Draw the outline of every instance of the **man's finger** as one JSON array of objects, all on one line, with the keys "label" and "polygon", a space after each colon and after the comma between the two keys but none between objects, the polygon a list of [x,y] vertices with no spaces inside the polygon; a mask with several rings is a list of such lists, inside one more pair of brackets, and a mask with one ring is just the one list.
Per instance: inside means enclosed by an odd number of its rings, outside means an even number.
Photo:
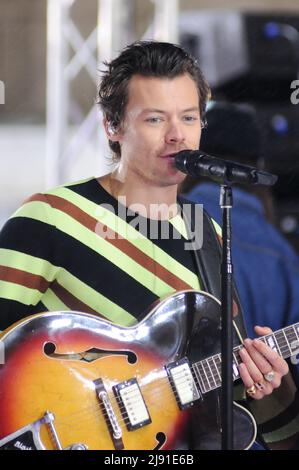
[{"label": "man's finger", "polygon": [[257,334],[257,335],[262,336],[267,335],[273,333],[273,332],[270,327],[266,327],[258,326],[258,325],[254,327],[254,329]]}]

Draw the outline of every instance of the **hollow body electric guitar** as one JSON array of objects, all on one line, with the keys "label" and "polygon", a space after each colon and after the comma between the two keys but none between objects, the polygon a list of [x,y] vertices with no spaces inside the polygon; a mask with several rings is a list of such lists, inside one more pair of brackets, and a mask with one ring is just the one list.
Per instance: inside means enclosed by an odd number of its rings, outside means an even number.
[{"label": "hollow body electric guitar", "polygon": [[[154,449],[178,449],[184,446],[184,437],[192,427],[194,449],[218,449],[221,445],[221,434],[219,406],[219,392],[221,385],[220,328],[220,303],[209,294],[193,291],[183,291],[170,296],[154,307],[140,323],[130,328],[117,326],[93,315],[76,312],[51,312],[31,316],[20,321],[4,332],[1,337],[3,363],[0,367],[0,449],[103,449],[107,450]],[[256,437],[256,427],[253,417],[246,409],[234,403],[234,449],[245,449],[250,447]],[[284,357],[290,357],[294,352],[292,344],[298,349],[299,323],[261,338]],[[233,379],[239,379],[238,367],[240,344],[234,347]]]}]

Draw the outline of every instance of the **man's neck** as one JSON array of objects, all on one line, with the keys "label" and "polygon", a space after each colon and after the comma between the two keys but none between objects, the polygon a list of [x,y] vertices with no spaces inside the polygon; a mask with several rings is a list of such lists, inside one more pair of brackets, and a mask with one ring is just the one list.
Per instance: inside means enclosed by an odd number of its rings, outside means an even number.
[{"label": "man's neck", "polygon": [[149,183],[145,184],[143,181],[135,180],[133,186],[129,180],[121,180],[116,173],[111,173],[98,179],[99,182],[109,194],[133,211],[145,217],[155,219],[167,220],[175,216],[177,212],[177,185],[166,186],[164,187],[153,185]]}]

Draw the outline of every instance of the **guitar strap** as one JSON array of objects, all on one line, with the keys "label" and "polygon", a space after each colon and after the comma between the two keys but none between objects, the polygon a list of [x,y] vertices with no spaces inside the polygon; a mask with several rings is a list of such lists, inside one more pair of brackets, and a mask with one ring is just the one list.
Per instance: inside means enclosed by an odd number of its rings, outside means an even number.
[{"label": "guitar strap", "polygon": [[[195,244],[195,229],[198,224],[195,224],[196,210],[196,204],[181,197],[178,200],[180,205],[188,236],[188,242],[192,244],[193,248],[192,253],[201,289],[211,294],[220,301],[221,297],[221,258],[222,256],[221,243],[213,223],[207,212],[203,210],[202,215],[202,245],[199,249]],[[247,336],[240,302],[234,281],[233,283],[233,297],[234,307],[233,312],[235,328],[233,328],[233,346],[240,345],[240,338],[246,338]],[[202,419],[202,410],[195,408],[191,417],[191,422],[188,440],[190,448],[195,449],[201,448],[203,436],[198,430]],[[244,386],[234,386],[234,395],[235,399],[243,399],[244,391]],[[213,406],[219,405],[219,397],[210,397]],[[237,327],[239,334],[235,331]],[[208,417],[205,416],[204,422]],[[210,402],[209,407],[212,407]]]},{"label": "guitar strap", "polygon": [[[221,274],[220,270],[221,266],[221,244],[213,223],[208,214],[203,209],[202,228],[202,247],[199,249],[195,246],[192,252],[197,273],[200,279],[200,283],[205,291],[211,294],[218,299],[221,300]],[[192,202],[180,196],[179,201],[183,215],[189,240],[195,245],[194,239],[195,221],[195,203]],[[234,281],[233,284],[234,318],[235,324],[242,338],[246,338],[247,336],[241,304]],[[240,340],[235,334],[234,343],[240,344]],[[188,205],[191,210],[184,210],[184,205]]]},{"label": "guitar strap", "polygon": [[[275,449],[285,449],[294,446],[294,442],[297,438],[299,447],[299,415],[298,411],[299,397],[299,393],[290,374],[283,378],[281,386],[272,392],[270,396],[264,397],[262,401],[249,399],[248,404],[258,424],[258,432],[259,438],[266,448]],[[193,250],[196,269],[202,285],[205,290],[213,295],[219,300],[221,297],[221,278],[220,274],[221,258],[221,243],[211,219],[207,213],[203,210],[203,243],[201,248]],[[194,228],[195,204],[192,202],[180,196],[178,201],[182,209],[189,240],[193,240]],[[233,300],[237,307],[237,312],[234,311],[234,321],[242,338],[247,337],[242,308],[235,284],[233,282]],[[248,398],[244,393],[244,387],[238,385],[235,389],[235,400],[241,400]],[[234,345],[240,342],[236,335],[236,329],[234,329]],[[184,211],[184,204],[189,204],[190,211]]]}]

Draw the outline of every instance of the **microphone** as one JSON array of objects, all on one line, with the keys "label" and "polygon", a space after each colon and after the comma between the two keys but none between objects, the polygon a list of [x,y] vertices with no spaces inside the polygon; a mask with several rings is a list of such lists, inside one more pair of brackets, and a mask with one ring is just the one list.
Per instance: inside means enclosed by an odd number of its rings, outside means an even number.
[{"label": "microphone", "polygon": [[176,154],[174,160],[175,167],[181,171],[193,177],[204,176],[208,177],[218,183],[225,184],[237,183],[242,184],[263,185],[270,186],[275,184],[278,178],[276,175],[258,169],[250,166],[237,163],[233,161],[226,160],[206,154],[200,150],[183,150]]}]

